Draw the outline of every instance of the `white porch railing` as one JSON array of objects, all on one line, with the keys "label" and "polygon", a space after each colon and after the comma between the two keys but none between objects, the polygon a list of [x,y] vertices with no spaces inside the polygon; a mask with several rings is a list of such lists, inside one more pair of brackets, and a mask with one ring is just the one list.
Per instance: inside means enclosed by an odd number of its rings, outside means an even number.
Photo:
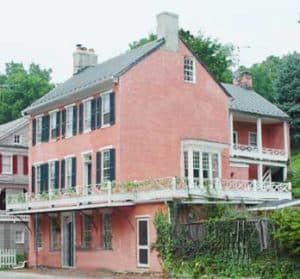
[{"label": "white porch railing", "polygon": [[16,265],[16,250],[14,249],[0,249],[0,268],[10,268]]},{"label": "white porch railing", "polygon": [[248,145],[240,144],[233,144],[232,147],[232,155],[239,156],[245,156],[253,158],[258,158],[276,160],[284,160],[286,159],[286,155],[284,149],[283,149],[270,148],[262,147],[262,149],[260,153],[259,150],[257,146]]},{"label": "white porch railing", "polygon": [[19,222],[28,222],[29,220],[29,216],[21,216],[15,217],[17,216],[7,214],[7,212],[3,210],[0,210],[0,222],[14,222],[12,223]]},{"label": "white porch railing", "polygon": [[162,201],[176,199],[185,199],[189,197],[197,198],[201,197],[204,199],[211,197],[221,199],[241,200],[241,199],[254,201],[258,200],[279,199],[291,199],[291,183],[277,182],[267,182],[259,184],[256,180],[211,179],[206,179],[202,181],[195,179],[191,185],[186,178],[167,177],[169,178],[152,179],[141,181],[133,181],[121,183],[108,183],[100,185],[90,185],[86,187],[78,186],[71,188],[30,195],[21,193],[8,196],[7,203],[7,210],[12,214],[22,212],[22,214],[35,210],[34,212],[52,210],[56,210],[59,208],[70,208],[70,210],[75,207],[117,206],[154,201]]}]

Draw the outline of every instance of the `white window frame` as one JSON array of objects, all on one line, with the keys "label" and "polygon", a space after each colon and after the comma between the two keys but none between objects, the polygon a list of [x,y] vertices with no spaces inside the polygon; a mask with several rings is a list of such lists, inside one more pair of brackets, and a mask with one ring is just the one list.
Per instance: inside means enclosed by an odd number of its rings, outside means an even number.
[{"label": "white window frame", "polygon": [[[24,244],[25,242],[25,235],[24,231],[17,230],[16,232],[15,230],[15,243],[18,244]],[[18,234],[19,232],[21,237],[19,238],[18,239]]]},{"label": "white window frame", "polygon": [[38,195],[41,191],[41,169],[42,163],[41,163],[34,165],[35,169],[35,177],[36,193],[38,193]]},{"label": "white window frame", "polygon": [[[110,171],[111,165],[110,160],[111,162],[110,153],[111,155],[110,150],[111,149],[105,149],[101,151],[101,181],[104,182],[110,181]],[[108,153],[109,159],[109,167],[104,167],[104,161],[105,163],[104,158],[105,160],[104,156],[107,152]],[[105,170],[108,170],[109,171],[109,175],[108,180],[104,175]]]},{"label": "white window frame", "polygon": [[[103,212],[102,217],[102,245],[103,249],[110,250],[112,249],[112,213],[110,212]],[[108,247],[105,243],[104,235],[106,234],[106,230],[107,231],[109,232],[111,237],[110,242],[110,247]],[[104,224],[105,216],[109,215],[110,217],[109,230],[107,227],[105,223]]]},{"label": "white window frame", "polygon": [[[73,155],[69,155],[64,158],[65,160],[65,188],[72,188],[72,167],[73,169],[72,161],[74,160],[71,160],[77,156]],[[70,171],[70,173],[67,172]]]},{"label": "white window frame", "polygon": [[[59,246],[58,235],[57,231],[52,229],[54,228],[53,227],[56,229],[58,226],[58,217],[56,216],[50,216],[49,220],[50,226],[50,241],[49,246],[50,250],[55,250],[59,249]],[[55,226],[52,225],[55,223]],[[55,231],[54,235],[53,233]]]},{"label": "white window frame", "polygon": [[[14,144],[18,144],[17,145],[21,144],[22,140],[22,139],[21,135],[17,134],[15,134],[14,137]],[[18,139],[17,141],[15,140]]]},{"label": "white window frame", "polygon": [[42,142],[42,138],[43,124],[43,120],[42,122],[43,116],[41,115],[36,117],[36,143],[39,144]]},{"label": "white window frame", "polygon": [[[2,153],[2,174],[12,174],[13,172],[13,156],[10,154]],[[6,164],[4,162],[6,157],[9,161],[9,165],[8,163],[7,165],[9,169],[6,170],[5,168]]]},{"label": "white window frame", "polygon": [[50,140],[52,137],[52,131],[57,129],[57,114],[58,110],[54,110],[54,111],[49,112],[50,122]]},{"label": "white window frame", "polygon": [[[92,235],[93,217],[92,215],[84,214],[82,216],[82,235],[81,244],[81,248],[86,249],[91,249],[92,247]],[[86,227],[87,223],[86,224],[88,217],[89,219],[90,225],[89,223],[90,228]],[[88,241],[87,238],[89,235],[89,243],[86,241]]]},{"label": "white window frame", "polygon": [[[248,145],[255,147],[257,147],[257,133],[255,132],[248,132]],[[255,136],[256,145],[255,143],[255,145],[251,143],[251,136]]]},{"label": "white window frame", "polygon": [[[106,94],[101,94],[101,120],[102,126],[101,128],[105,127],[110,126],[110,121],[107,123],[104,122],[104,118],[106,114],[109,114],[109,116],[111,112],[110,109],[110,94],[112,93],[104,93]],[[108,103],[108,107],[104,107],[107,105]],[[104,102],[106,101],[107,103]]]},{"label": "white window frame", "polygon": [[89,99],[83,100],[83,132],[86,133],[90,131],[91,131],[91,118],[92,102],[92,98],[87,98]]},{"label": "white window frame", "polygon": [[[150,229],[149,227],[150,223],[149,221],[149,217],[142,217],[136,216],[136,228],[137,234],[136,238],[137,244],[137,266],[143,268],[149,268],[150,266]],[[146,221],[147,223],[147,244],[149,245],[139,245],[139,221]],[[139,249],[147,249],[147,253],[148,253],[147,257],[148,261],[148,264],[144,264],[139,262]]]},{"label": "white window frame", "polygon": [[[54,190],[54,186],[56,178],[55,167],[56,161],[58,160],[50,160],[52,161],[48,161],[48,176],[49,192],[50,192]],[[53,170],[52,168],[53,166]]]},{"label": "white window frame", "polygon": [[65,133],[65,137],[68,138],[73,136],[73,120],[74,122],[73,115],[73,110],[75,105],[73,104],[65,107],[66,113]]},{"label": "white window frame", "polygon": [[[184,81],[190,83],[196,83],[196,65],[195,58],[192,56],[185,55],[184,57],[183,68],[184,77]],[[187,69],[186,67],[191,67],[191,69]],[[191,79],[187,78],[189,77],[193,78]],[[186,64],[189,63],[189,65]],[[190,64],[191,62],[191,66]]]}]

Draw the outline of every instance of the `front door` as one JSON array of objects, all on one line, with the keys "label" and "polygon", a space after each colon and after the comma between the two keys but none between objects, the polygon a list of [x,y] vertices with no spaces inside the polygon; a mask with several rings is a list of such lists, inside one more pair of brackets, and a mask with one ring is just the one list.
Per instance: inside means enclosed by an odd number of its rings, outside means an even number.
[{"label": "front door", "polygon": [[65,267],[74,267],[75,265],[75,260],[74,253],[75,255],[74,230],[75,223],[74,220],[74,213],[68,213],[70,212],[66,213],[63,213],[62,216],[62,266]]},{"label": "front door", "polygon": [[149,218],[137,218],[137,266],[140,267],[149,267],[150,246],[149,243]]}]

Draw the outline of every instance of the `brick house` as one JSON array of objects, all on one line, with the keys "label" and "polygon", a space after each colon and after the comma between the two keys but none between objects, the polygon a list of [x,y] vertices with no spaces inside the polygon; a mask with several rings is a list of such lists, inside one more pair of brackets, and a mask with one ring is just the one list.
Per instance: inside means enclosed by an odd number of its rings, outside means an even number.
[{"label": "brick house", "polygon": [[24,113],[30,116],[31,145],[29,149],[31,172],[29,193],[22,202],[12,199],[8,209],[11,214],[30,214],[30,225],[31,229],[29,263],[56,267],[101,268],[136,271],[141,270],[161,271],[160,262],[156,252],[150,249],[151,243],[155,241],[154,215],[159,209],[168,212],[167,201],[177,200],[189,203],[191,196],[193,204],[202,204],[212,198],[238,204],[258,204],[266,200],[291,199],[290,184],[286,182],[287,163],[289,157],[288,116],[278,108],[251,90],[251,79],[247,73],[236,79],[236,85],[219,84],[178,36],[178,16],[170,13],[162,13],[157,16],[157,40],[98,64],[95,51],[78,45],[73,55],[74,75],[27,108]]},{"label": "brick house", "polygon": [[21,118],[16,120],[0,125],[0,249],[5,248],[16,249],[17,253],[22,254],[27,253],[28,245],[28,232],[26,226],[28,219],[27,217],[17,217],[6,214],[6,206],[9,195],[14,194],[22,194],[28,190],[28,133],[29,121],[25,118]]}]

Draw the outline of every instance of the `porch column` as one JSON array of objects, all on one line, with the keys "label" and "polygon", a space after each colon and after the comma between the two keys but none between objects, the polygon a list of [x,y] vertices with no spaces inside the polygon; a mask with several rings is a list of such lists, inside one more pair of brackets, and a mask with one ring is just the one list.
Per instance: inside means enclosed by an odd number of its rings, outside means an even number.
[{"label": "porch column", "polygon": [[231,111],[229,114],[229,124],[230,140],[230,150],[232,154],[233,148],[233,114]]},{"label": "porch column", "polygon": [[283,167],[283,181],[286,181],[287,179],[287,166]]},{"label": "porch column", "polygon": [[288,133],[289,133],[288,125],[287,121],[284,121],[283,124],[284,141],[284,149],[286,161],[288,159],[289,153],[289,137]]},{"label": "porch column", "polygon": [[194,187],[193,166],[193,152],[192,148],[189,148],[188,151],[188,186],[189,188],[193,188]]},{"label": "porch column", "polygon": [[261,118],[257,118],[257,146],[260,158],[262,155],[262,125]]},{"label": "porch column", "polygon": [[259,185],[261,186],[263,181],[263,167],[262,163],[259,163],[257,166],[257,176]]}]

